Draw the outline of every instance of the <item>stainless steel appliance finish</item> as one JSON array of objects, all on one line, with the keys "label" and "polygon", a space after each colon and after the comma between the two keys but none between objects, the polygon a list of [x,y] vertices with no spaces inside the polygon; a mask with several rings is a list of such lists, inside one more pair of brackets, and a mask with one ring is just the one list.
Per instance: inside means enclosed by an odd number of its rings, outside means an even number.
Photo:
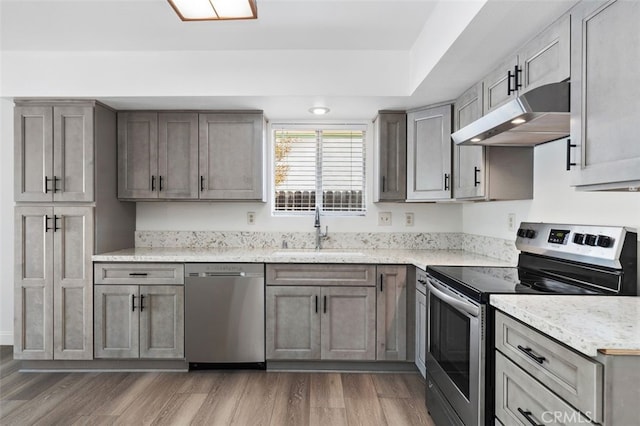
[{"label": "stainless steel appliance finish", "polygon": [[526,93],[485,115],[452,134],[452,138],[456,144],[465,145],[522,146],[530,146],[559,139],[568,136],[570,132],[570,109],[569,105],[570,87],[570,82],[561,82],[541,86]]},{"label": "stainless steel appliance finish", "polygon": [[265,297],[264,264],[205,264],[185,264],[185,345],[186,359],[192,368],[200,368],[215,367],[215,364],[248,364],[260,368],[265,367]]},{"label": "stainless steel appliance finish", "polygon": [[492,349],[493,314],[486,308],[492,294],[570,294],[591,295],[637,295],[637,232],[623,227],[537,223],[522,223],[517,232],[516,246],[520,251],[518,267],[431,266],[427,267],[428,281],[427,303],[429,311],[429,323],[427,327],[427,378],[426,401],[428,409],[437,424],[460,424],[468,426],[493,424],[493,360],[485,355]]}]

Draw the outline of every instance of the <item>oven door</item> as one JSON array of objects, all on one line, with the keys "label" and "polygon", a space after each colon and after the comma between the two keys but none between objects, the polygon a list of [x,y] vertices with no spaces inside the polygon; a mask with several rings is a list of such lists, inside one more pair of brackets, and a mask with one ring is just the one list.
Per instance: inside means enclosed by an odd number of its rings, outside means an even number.
[{"label": "oven door", "polygon": [[[429,319],[427,330],[427,371],[442,398],[434,399],[434,403],[438,404],[438,399],[450,405],[445,411],[449,412],[453,410],[466,426],[479,425],[484,423],[484,392],[485,334],[483,329],[485,322],[485,306],[474,302],[432,277],[428,277],[428,299]],[[430,401],[426,401],[431,411]],[[438,410],[439,406],[432,408]]]}]

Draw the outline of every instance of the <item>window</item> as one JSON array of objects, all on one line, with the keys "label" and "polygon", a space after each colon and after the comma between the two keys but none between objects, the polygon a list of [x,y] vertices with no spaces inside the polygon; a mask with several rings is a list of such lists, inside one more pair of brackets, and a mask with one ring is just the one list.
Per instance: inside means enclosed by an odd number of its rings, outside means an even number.
[{"label": "window", "polygon": [[365,125],[325,125],[321,126],[303,125],[273,125],[274,155],[274,187],[273,200],[274,212],[314,212],[317,205],[324,212],[335,212],[345,214],[365,214]]}]

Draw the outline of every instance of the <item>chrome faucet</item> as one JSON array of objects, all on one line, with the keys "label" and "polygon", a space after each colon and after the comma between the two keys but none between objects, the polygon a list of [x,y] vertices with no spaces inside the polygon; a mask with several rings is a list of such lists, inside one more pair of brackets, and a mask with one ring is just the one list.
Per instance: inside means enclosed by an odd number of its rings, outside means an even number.
[{"label": "chrome faucet", "polygon": [[315,212],[315,217],[314,226],[316,230],[315,250],[318,251],[321,249],[321,243],[322,239],[328,237],[328,227],[327,225],[324,234],[321,230],[320,217],[320,210],[317,205]]}]

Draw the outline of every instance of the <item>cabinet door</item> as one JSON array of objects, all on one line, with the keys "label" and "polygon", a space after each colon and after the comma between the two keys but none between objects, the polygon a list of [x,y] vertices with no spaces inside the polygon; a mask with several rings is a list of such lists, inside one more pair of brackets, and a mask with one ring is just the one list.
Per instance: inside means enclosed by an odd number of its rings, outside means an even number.
[{"label": "cabinet door", "polygon": [[569,79],[571,75],[570,62],[571,50],[570,27],[570,16],[567,14],[529,42],[518,54],[521,81],[522,87],[518,90],[522,93],[543,85],[563,81]]},{"label": "cabinet door", "polygon": [[150,285],[139,287],[140,343],[140,358],[184,358],[184,286],[168,286]]},{"label": "cabinet door", "polygon": [[53,200],[53,109],[49,107],[23,107],[17,106],[14,111],[14,161],[15,185],[14,194],[16,202],[49,202]]},{"label": "cabinet door", "polygon": [[157,182],[158,169],[158,113],[138,112],[126,112],[118,114],[118,198],[158,198],[157,190],[159,182]]},{"label": "cabinet door", "polygon": [[54,338],[54,359],[93,359],[93,270],[92,265],[94,216],[93,207],[55,207],[54,212],[54,224],[55,228],[53,257],[54,261],[54,318],[53,322]]},{"label": "cabinet door", "polygon": [[408,139],[407,198],[410,201],[431,201],[451,198],[451,104],[414,112],[408,114],[408,127],[407,131]]},{"label": "cabinet door", "polygon": [[[484,147],[480,146],[463,146],[454,144],[453,149],[454,154],[453,159],[453,197],[457,199],[482,198],[485,194],[485,157]],[[467,91],[457,99],[454,105],[454,130],[458,130],[476,120],[482,116],[482,101],[483,97],[482,88],[482,83],[478,83]]]},{"label": "cabinet door", "polygon": [[258,113],[214,113],[199,115],[199,166],[201,183],[200,192],[200,199],[223,200],[263,200],[263,115]]},{"label": "cabinet door", "polygon": [[[483,90],[483,114],[486,114],[513,99],[516,95],[513,89],[514,79],[509,77],[509,73],[513,74],[515,68],[518,64],[518,58],[514,55],[506,60],[498,66],[487,76],[482,80]],[[523,74],[520,74],[520,79]]]},{"label": "cabinet door", "polygon": [[415,344],[415,363],[424,378],[426,378],[426,336],[427,330],[426,330],[428,318],[427,314],[426,295],[416,290],[416,324],[415,331],[416,329]]},{"label": "cabinet door", "polygon": [[53,207],[16,207],[15,212],[15,252],[14,323],[14,358],[19,359],[30,359],[53,360],[53,230],[48,228],[53,226]]},{"label": "cabinet door", "polygon": [[158,113],[158,190],[159,198],[178,199],[198,199],[198,113]]},{"label": "cabinet door", "polygon": [[376,354],[376,344],[375,340],[376,328],[376,289],[372,287],[325,287],[321,289],[322,301],[321,340],[321,359],[326,360],[375,360]]},{"label": "cabinet door", "polygon": [[66,107],[53,107],[53,129],[54,133],[53,166],[54,181],[51,188],[55,188],[52,200],[58,202],[94,202],[94,107],[80,107],[66,106]]},{"label": "cabinet door", "polygon": [[295,359],[316,360],[320,359],[320,287],[267,286],[266,293],[266,359]]},{"label": "cabinet door", "polygon": [[[630,1],[612,1],[605,4],[601,2],[583,2],[572,10],[572,68],[571,107],[571,143],[578,145],[574,151],[572,161],[578,163],[572,177],[574,186],[596,185],[593,189],[625,189],[640,186],[640,146],[637,135],[637,122],[640,115],[640,73],[640,33],[637,28],[640,17],[640,2]],[[622,46],[632,46],[626,50]]]},{"label": "cabinet door", "polygon": [[406,131],[407,121],[407,117],[405,113],[380,113],[376,121],[376,148],[378,155],[376,164],[377,168],[378,187],[376,201],[404,201],[406,198],[406,162],[407,136]]},{"label": "cabinet door", "polygon": [[377,270],[379,277],[377,300],[377,360],[392,360],[401,361],[406,360],[406,301],[407,297],[406,292],[406,266],[378,266]]},{"label": "cabinet door", "polygon": [[138,286],[116,285],[95,285],[94,290],[94,308],[95,312],[94,321],[94,331],[95,335],[94,350],[95,358],[139,358],[139,307]]}]

